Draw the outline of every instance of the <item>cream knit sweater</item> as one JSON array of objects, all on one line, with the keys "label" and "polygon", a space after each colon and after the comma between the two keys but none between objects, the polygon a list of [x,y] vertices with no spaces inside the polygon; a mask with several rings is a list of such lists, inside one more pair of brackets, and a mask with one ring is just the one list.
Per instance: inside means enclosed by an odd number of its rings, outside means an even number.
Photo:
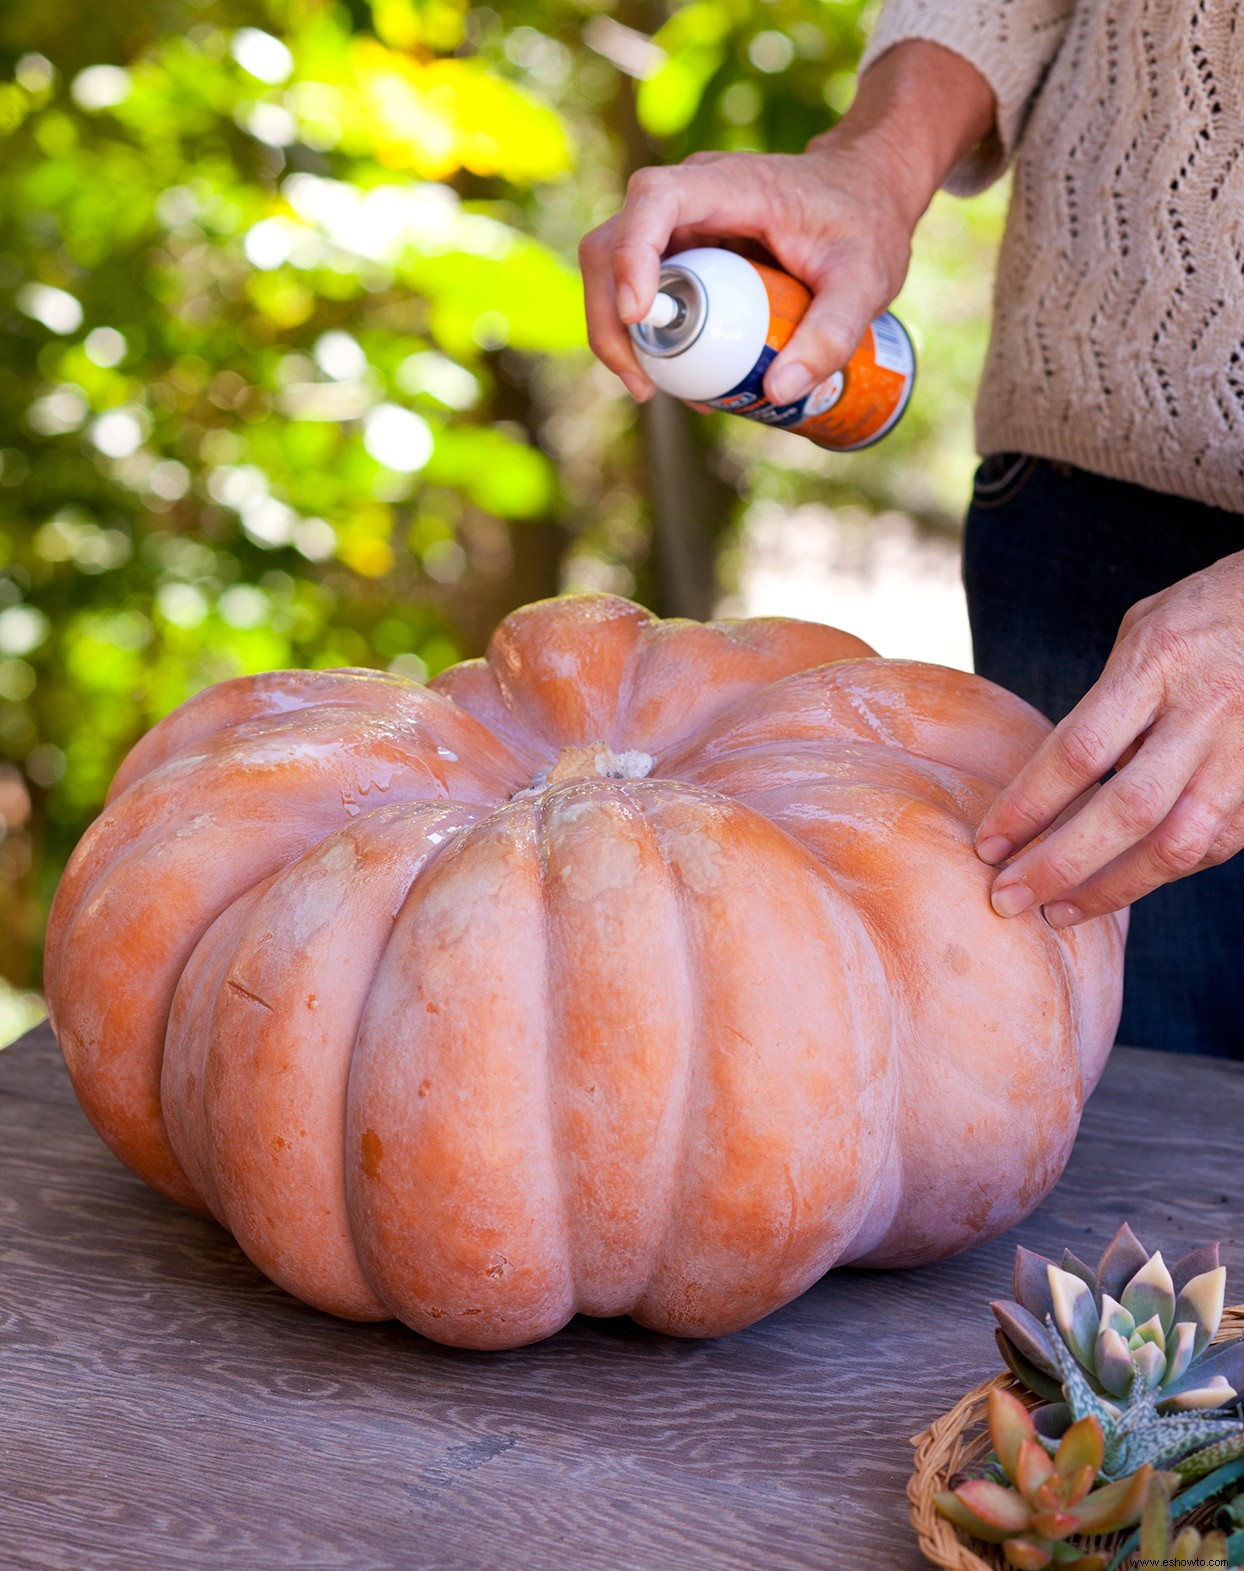
[{"label": "cream knit sweater", "polygon": [[991,183],[1016,154],[1014,191],[999,260],[991,340],[975,417],[980,452],[1019,451],[1061,460],[1107,475],[1244,513],[1244,5],[1238,0],[887,0],[860,69],[909,37],[935,41],[969,60],[991,84],[998,104],[996,134],[951,173],[946,188],[967,195]]}]

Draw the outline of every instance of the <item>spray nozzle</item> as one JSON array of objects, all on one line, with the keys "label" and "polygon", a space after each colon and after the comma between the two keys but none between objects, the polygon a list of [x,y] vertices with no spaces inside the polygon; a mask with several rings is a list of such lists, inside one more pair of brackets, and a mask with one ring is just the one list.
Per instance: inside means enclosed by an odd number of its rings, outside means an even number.
[{"label": "spray nozzle", "polygon": [[685,309],[682,303],[671,295],[660,290],[656,295],[652,305],[642,320],[643,326],[659,329],[668,327],[675,324],[679,318],[685,315]]}]

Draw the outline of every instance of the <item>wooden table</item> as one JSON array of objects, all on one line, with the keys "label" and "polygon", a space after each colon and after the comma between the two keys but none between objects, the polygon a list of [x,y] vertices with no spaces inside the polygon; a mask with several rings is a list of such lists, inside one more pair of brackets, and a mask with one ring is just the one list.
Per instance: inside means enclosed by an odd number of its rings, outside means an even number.
[{"label": "wooden table", "polygon": [[1067,1242],[1092,1261],[1122,1218],[1167,1255],[1221,1237],[1231,1298],[1244,1298],[1244,1241],[1238,1205],[1244,1122],[1244,1066],[1119,1049],[1088,1111],[1068,1173],[1036,1215],[1004,1240],[918,1273],[833,1272],[792,1306],[721,1342],[677,1342],[620,1321],[579,1320],[548,1343],[506,1354],[468,1354],[427,1343],[398,1325],[356,1326],[326,1318],[266,1282],[220,1229],[161,1200],[115,1162],[80,1116],[49,1030],[44,1026],[0,1054],[0,1562],[9,1571],[658,1571],[914,1571],[923,1566],[906,1518],[909,1437],[997,1366],[987,1299],[1006,1294],[1015,1242],[1052,1253]]}]

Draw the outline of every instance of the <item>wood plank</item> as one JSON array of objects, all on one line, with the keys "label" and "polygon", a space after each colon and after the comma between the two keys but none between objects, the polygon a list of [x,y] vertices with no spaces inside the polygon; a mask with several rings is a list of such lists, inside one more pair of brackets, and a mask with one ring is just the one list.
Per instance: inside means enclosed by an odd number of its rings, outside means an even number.
[{"label": "wood plank", "polygon": [[1067,1176],[1025,1226],[967,1256],[913,1273],[836,1272],[760,1326],[718,1342],[679,1342],[619,1321],[579,1320],[549,1343],[500,1355],[445,1350],[395,1325],[349,1326],[301,1305],[263,1279],[221,1230],[164,1202],[124,1171],[84,1123],[46,1026],[0,1055],[0,1557],[13,1571],[251,1571],[509,1571],[516,1566],[552,1571],[860,1571],[915,1571],[921,1564],[905,1515],[910,1436],[997,1366],[986,1300],[1007,1293],[1014,1242],[1051,1253],[1067,1243],[1092,1260],[1125,1216],[1147,1242],[1171,1253],[1220,1236],[1236,1297],[1244,1299],[1244,1246],[1233,1198],[1244,1118],[1244,1065],[1119,1049],[1090,1108]]}]

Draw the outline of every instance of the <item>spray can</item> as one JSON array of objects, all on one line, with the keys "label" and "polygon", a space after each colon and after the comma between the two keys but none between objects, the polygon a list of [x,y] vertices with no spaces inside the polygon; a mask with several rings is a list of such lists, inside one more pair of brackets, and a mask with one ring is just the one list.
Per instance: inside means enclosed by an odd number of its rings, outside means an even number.
[{"label": "spray can", "polygon": [[793,402],[776,406],[764,396],[762,381],[771,362],[789,340],[812,298],[805,286],[784,272],[720,248],[695,248],[663,261],[658,294],[646,317],[629,328],[640,364],[656,385],[671,395],[799,433],[823,448],[844,453],[866,447],[888,434],[907,408],[915,378],[915,353],[905,327],[888,311],[871,323],[849,363]]}]

